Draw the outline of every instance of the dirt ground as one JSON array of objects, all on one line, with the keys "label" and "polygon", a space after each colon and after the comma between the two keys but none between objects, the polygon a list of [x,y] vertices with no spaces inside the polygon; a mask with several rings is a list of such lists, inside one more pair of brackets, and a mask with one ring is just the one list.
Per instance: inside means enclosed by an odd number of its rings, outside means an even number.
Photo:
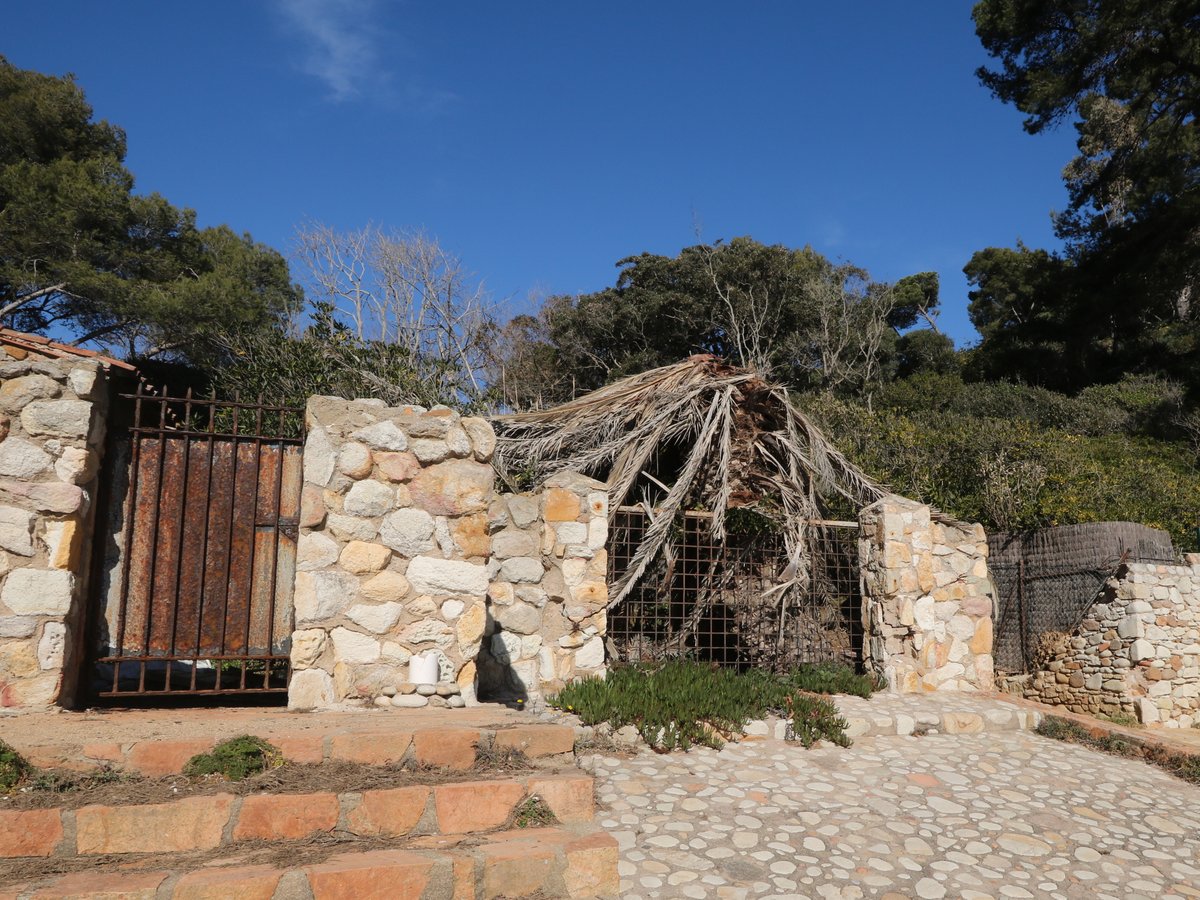
[{"label": "dirt ground", "polygon": [[457,710],[437,709],[398,710],[373,708],[349,711],[295,712],[282,707],[198,707],[165,709],[99,708],[80,711],[54,711],[0,715],[0,738],[20,749],[28,747],[56,747],[75,750],[86,744],[109,743],[127,744],[147,740],[223,739],[249,733],[269,739],[274,735],[296,735],[353,732],[403,731],[436,726],[499,728],[540,722],[536,716],[491,703]]}]

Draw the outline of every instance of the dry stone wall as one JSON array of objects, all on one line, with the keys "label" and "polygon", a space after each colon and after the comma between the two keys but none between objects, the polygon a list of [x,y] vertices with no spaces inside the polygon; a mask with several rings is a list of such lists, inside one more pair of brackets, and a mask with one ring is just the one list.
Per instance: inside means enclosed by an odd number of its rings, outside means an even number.
[{"label": "dry stone wall", "polygon": [[892,692],[991,690],[994,686],[993,641],[993,592],[987,569],[988,547],[982,525],[959,527],[933,521],[928,507],[893,494],[864,509],[860,517],[860,559],[863,591],[864,657],[867,668],[885,680]]},{"label": "dry stone wall", "polygon": [[[529,699],[577,674],[603,671],[605,533],[608,504],[601,484],[572,474],[560,475],[532,494],[496,496],[491,460],[496,441],[490,423],[444,408],[386,407],[383,402],[316,397],[309,400],[295,600],[296,626],[290,651],[293,671],[288,703],[295,708],[319,708],[351,703],[401,707],[465,705],[483,694]],[[411,661],[431,654],[437,656],[438,684],[418,686],[408,678]]]},{"label": "dry stone wall", "polygon": [[537,493],[501,496],[491,509],[492,546],[491,581],[488,590],[491,635],[488,652],[479,659],[481,681],[500,696],[552,693],[574,678],[603,673],[605,654],[608,499],[604,484],[570,471],[549,478]]},{"label": "dry stone wall", "polygon": [[0,352],[0,707],[34,708],[71,700],[83,650],[84,596],[94,494],[102,449],[107,395],[106,372],[93,360],[8,359]]},{"label": "dry stone wall", "polygon": [[1070,633],[1050,635],[1043,641],[1044,667],[1027,678],[1014,679],[1028,697],[1086,713],[1136,715],[1142,723],[1188,728],[1200,721],[1200,555],[1190,553],[1187,566],[1129,563],[1107,582],[1079,626]]}]

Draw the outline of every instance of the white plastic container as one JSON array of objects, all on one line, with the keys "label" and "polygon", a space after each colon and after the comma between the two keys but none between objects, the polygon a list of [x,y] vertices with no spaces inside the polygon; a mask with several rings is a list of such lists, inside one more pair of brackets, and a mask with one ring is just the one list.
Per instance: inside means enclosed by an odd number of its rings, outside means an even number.
[{"label": "white plastic container", "polygon": [[438,656],[434,651],[424,654],[415,655],[410,659],[409,668],[409,682],[417,685],[432,685],[438,683],[439,673],[439,661]]}]

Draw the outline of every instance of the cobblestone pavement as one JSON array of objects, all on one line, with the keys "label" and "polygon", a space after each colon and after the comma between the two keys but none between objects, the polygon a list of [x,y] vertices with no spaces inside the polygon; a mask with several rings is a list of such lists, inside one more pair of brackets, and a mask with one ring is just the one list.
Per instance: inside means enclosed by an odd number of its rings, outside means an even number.
[{"label": "cobblestone pavement", "polygon": [[581,761],[595,774],[602,807],[597,818],[621,843],[622,898],[685,897],[960,898],[1200,898],[1200,790],[1145,764],[1108,756],[1024,732],[1006,731],[977,735],[859,738],[850,750],[823,745],[812,750],[772,740],[658,756],[645,751],[630,760],[595,754]]}]

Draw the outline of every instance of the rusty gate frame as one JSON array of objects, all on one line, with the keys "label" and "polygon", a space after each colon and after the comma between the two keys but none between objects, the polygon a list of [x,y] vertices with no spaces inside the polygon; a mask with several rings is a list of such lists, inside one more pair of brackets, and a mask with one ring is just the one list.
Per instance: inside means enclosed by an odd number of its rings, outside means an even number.
[{"label": "rusty gate frame", "polygon": [[[140,380],[134,393],[116,393],[114,400],[132,405],[132,422],[114,438],[129,441],[125,497],[109,498],[124,508],[121,532],[110,536],[120,544],[120,584],[116,593],[116,628],[105,651],[98,649],[102,599],[97,585],[90,670],[112,666],[111,681],[93,691],[99,698],[118,698],[286,693],[290,676],[289,647],[295,612],[290,607],[293,584],[280,582],[282,537],[290,538],[293,575],[298,534],[304,434],[304,407],[223,398],[196,396],[190,387],[182,397],[155,390]],[[244,593],[234,597],[235,555],[235,520],[246,499],[238,495],[239,472],[253,464],[253,500]],[[270,527],[271,564],[267,599],[265,652],[251,653],[251,630],[256,598],[258,533]],[[149,529],[147,577],[141,635],[129,636],[131,573],[140,524]],[[198,564],[199,589],[195,601],[195,640],[179,632],[184,556]],[[221,444],[228,445],[232,476],[227,500],[214,514],[213,479]],[[177,510],[166,508],[163,500],[168,456],[181,457]],[[220,604],[220,637],[218,646],[203,645],[206,607],[213,598]],[[189,471],[198,444],[206,473],[203,495],[190,492]],[[174,552],[174,569],[168,595],[157,594],[160,556]],[[230,652],[230,615],[240,609],[245,619],[242,652]],[[199,537],[186,531],[189,503],[204,502],[203,529]],[[162,614],[170,616],[170,645],[155,648],[153,624]],[[152,489],[143,482],[144,447],[157,441],[150,467],[156,469]],[[263,466],[272,455],[273,483],[263,522]],[[173,687],[172,666],[191,664],[185,686]],[[198,682],[201,660],[211,664],[216,682],[210,686]],[[137,687],[124,686],[123,669],[131,664],[137,666]],[[148,681],[148,667],[165,663],[160,686],[155,672]],[[177,455],[169,450],[171,439],[182,439],[182,449]],[[225,684],[226,671],[237,668],[236,684]],[[224,528],[227,535],[223,547],[212,539]],[[212,592],[207,589],[221,577],[225,586]],[[253,448],[252,454],[239,452],[249,443]],[[289,608],[276,607],[282,595]],[[284,507],[294,509],[294,515],[282,515]],[[174,514],[174,522],[164,523],[165,515]],[[110,527],[107,516],[97,528]],[[285,497],[285,467],[289,483]],[[287,624],[275,621],[283,613]],[[273,419],[264,426],[264,414]]]}]

